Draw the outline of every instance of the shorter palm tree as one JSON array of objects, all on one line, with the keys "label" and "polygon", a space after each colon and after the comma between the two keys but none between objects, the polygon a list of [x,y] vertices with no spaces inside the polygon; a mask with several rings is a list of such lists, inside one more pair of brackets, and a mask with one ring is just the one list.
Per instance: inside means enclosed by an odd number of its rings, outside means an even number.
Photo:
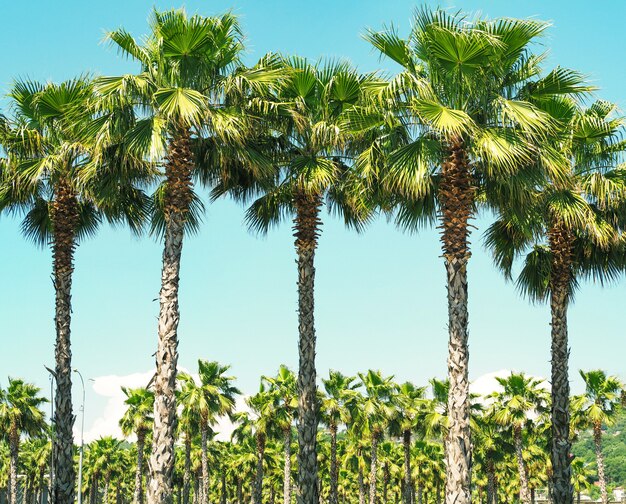
[{"label": "shorter palm tree", "polygon": [[9,382],[6,391],[0,390],[0,426],[8,435],[10,454],[10,485],[9,494],[11,503],[17,504],[18,488],[18,461],[21,435],[25,434],[31,436],[40,435],[43,431],[45,426],[44,413],[39,407],[48,400],[39,395],[40,389],[33,384],[27,383],[20,379],[9,378]]},{"label": "shorter palm tree", "polygon": [[283,495],[284,504],[290,504],[291,500],[291,454],[292,426],[294,418],[298,408],[298,397],[296,375],[284,365],[280,365],[278,373],[275,377],[265,377],[261,378],[269,385],[268,391],[274,395],[276,415],[275,419],[278,427],[283,432],[284,456]]},{"label": "shorter palm tree", "polygon": [[601,493],[602,503],[607,504],[608,500],[607,486],[602,448],[602,432],[603,426],[609,426],[614,423],[618,404],[626,387],[616,376],[607,376],[603,370],[594,370],[586,372],[581,369],[580,374],[584,381],[586,388],[585,393],[574,399],[575,409],[582,419],[586,419],[587,426],[592,427],[595,448],[598,476]]},{"label": "shorter palm tree", "polygon": [[337,371],[330,370],[328,379],[322,379],[325,393],[322,397],[320,402],[321,408],[321,419],[327,425],[330,432],[331,441],[330,464],[330,475],[329,504],[338,504],[338,475],[337,450],[337,435],[338,429],[341,424],[346,425],[350,423],[351,416],[350,413],[351,409],[350,406],[355,400],[357,396],[355,388],[359,385],[355,383],[357,377],[346,376]]},{"label": "shorter palm tree", "polygon": [[202,457],[203,504],[207,503],[209,487],[208,460],[208,450],[207,446],[210,427],[213,422],[219,417],[232,414],[235,404],[235,397],[241,393],[233,384],[234,377],[226,375],[231,366],[223,366],[216,362],[210,362],[202,360],[198,360],[199,385],[190,374],[180,373],[178,378],[182,385],[180,390],[179,399],[185,411],[195,413],[200,422]]},{"label": "shorter palm tree", "polygon": [[369,504],[376,504],[376,488],[378,465],[378,446],[394,414],[393,399],[397,386],[393,381],[393,376],[383,377],[380,371],[368,370],[368,373],[359,373],[359,377],[366,393],[358,407],[360,411],[361,421],[365,427],[364,432],[369,435],[371,446],[371,456],[369,486]]},{"label": "shorter palm tree", "polygon": [[592,486],[591,479],[594,475],[593,471],[585,461],[581,458],[578,457],[573,459],[571,463],[572,479],[573,486],[577,496],[577,504],[580,504],[581,500],[581,492],[589,490]]},{"label": "shorter palm tree", "polygon": [[542,386],[543,380],[528,377],[523,373],[512,373],[508,378],[496,378],[503,390],[492,393],[489,397],[493,399],[492,413],[494,421],[501,425],[512,429],[514,439],[520,486],[520,501],[524,504],[530,504],[531,500],[528,479],[528,474],[523,455],[524,445],[524,431],[528,430],[533,417],[545,412],[549,399],[548,392]]},{"label": "shorter palm tree", "polygon": [[135,504],[143,504],[143,475],[142,477],[144,449],[146,437],[150,431],[153,420],[154,393],[146,388],[129,389],[122,387],[123,392],[126,396],[125,404],[127,409],[120,421],[120,426],[124,435],[127,436],[135,434],[137,438],[137,452],[134,500]]}]

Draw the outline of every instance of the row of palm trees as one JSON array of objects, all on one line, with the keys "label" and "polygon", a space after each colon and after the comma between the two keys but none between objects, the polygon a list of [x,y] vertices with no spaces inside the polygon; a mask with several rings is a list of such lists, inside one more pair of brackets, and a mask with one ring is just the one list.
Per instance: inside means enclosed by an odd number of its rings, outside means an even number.
[{"label": "row of palm trees", "polygon": [[[374,504],[381,501],[408,504],[440,503],[445,482],[444,454],[448,448],[449,413],[448,409],[449,381],[430,380],[431,394],[409,382],[399,383],[377,371],[370,370],[352,377],[331,370],[319,393],[320,421],[326,427],[319,431],[320,502]],[[283,365],[273,377],[262,377],[259,391],[235,407],[239,393],[227,365],[199,360],[197,378],[183,372],[178,375],[177,398],[179,403],[174,484],[177,504],[220,502],[273,502],[282,497],[284,504],[292,503],[292,434],[298,415],[296,374]],[[551,485],[550,436],[550,395],[545,382],[520,372],[497,378],[497,390],[485,396],[472,395],[471,428],[475,439],[472,490],[474,500],[482,503],[511,502],[531,503]],[[86,447],[84,477],[79,487],[92,504],[144,503],[146,467],[144,449],[155,450],[152,424],[154,392],[146,388],[124,389],[126,410],[119,423],[124,435],[135,439],[134,443],[104,436]],[[9,428],[0,445],[0,488],[9,487],[10,504],[40,504],[47,489],[46,474],[50,460],[50,431],[38,406],[44,401],[36,387],[12,378],[0,404],[0,422]],[[596,446],[596,471],[584,460],[574,458],[572,483],[579,496],[597,479],[603,504],[609,502],[602,453],[602,431],[616,419],[626,387],[615,377],[596,370],[580,373],[586,385],[585,393],[571,398],[573,417],[570,439],[575,439],[581,431],[591,428]],[[226,416],[232,420],[231,441],[217,441],[215,437]]]},{"label": "row of palm trees", "polygon": [[68,504],[74,501],[71,376],[71,291],[74,249],[81,239],[93,234],[102,222],[125,223],[137,233],[147,225],[164,242],[156,359],[153,443],[147,491],[149,503],[172,503],[175,462],[178,294],[181,254],[185,235],[198,228],[203,202],[196,189],[208,189],[212,199],[228,195],[248,205],[246,222],[261,233],[289,217],[293,221],[298,277],[299,351],[298,388],[298,499],[303,504],[319,503],[317,431],[319,418],[316,379],[314,305],[315,256],[324,207],[343,216],[347,225],[360,230],[379,213],[386,213],[408,232],[438,221],[448,285],[449,343],[445,497],[448,504],[470,503],[472,453],[468,367],[468,278],[471,220],[483,209],[497,216],[486,237],[498,267],[511,279],[517,258],[523,258],[517,285],[530,298],[550,301],[552,317],[552,491],[555,502],[572,503],[567,323],[567,308],[573,291],[586,276],[605,281],[619,276],[625,263],[622,234],[626,181],[620,162],[623,151],[622,123],[614,104],[599,100],[585,107],[582,101],[594,90],[578,72],[561,68],[543,72],[543,55],[532,51],[548,24],[535,20],[506,18],[491,20],[425,8],[415,12],[412,31],[404,39],[393,29],[366,32],[365,39],[402,69],[396,75],[362,74],[345,62],[310,62],[303,58],[269,54],[250,67],[243,65],[244,38],[235,15],[189,16],[182,10],[152,12],[149,35],[139,42],[122,28],[106,34],[112,45],[139,66],[135,73],[95,78],[83,76],[58,84],[17,80],[9,94],[11,115],[0,119],[0,141],[6,155],[1,159],[0,210],[23,213],[25,236],[52,248],[55,292],[56,358],[55,459],[54,502]]}]

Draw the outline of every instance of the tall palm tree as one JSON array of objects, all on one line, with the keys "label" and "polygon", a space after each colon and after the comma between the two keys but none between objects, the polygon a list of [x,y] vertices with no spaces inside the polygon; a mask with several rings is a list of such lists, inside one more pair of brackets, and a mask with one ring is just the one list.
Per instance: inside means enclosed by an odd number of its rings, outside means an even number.
[{"label": "tall palm tree", "polygon": [[4,190],[0,190],[0,206],[25,215],[22,225],[23,234],[40,246],[51,246],[53,258],[53,273],[55,292],[55,380],[56,384],[54,465],[55,469],[54,502],[69,504],[73,502],[75,479],[73,460],[73,415],[71,391],[71,293],[75,248],[83,238],[93,235],[102,220],[114,222],[125,221],[137,232],[143,220],[145,201],[142,193],[135,186],[145,181],[149,174],[143,161],[128,154],[119,134],[121,115],[118,110],[105,107],[94,94],[92,82],[87,77],[81,77],[59,84],[17,80],[9,94],[14,114],[7,128],[1,128],[0,142],[7,153],[6,168],[3,172]]},{"label": "tall palm tree", "polygon": [[276,412],[275,420],[279,429],[283,432],[284,456],[283,487],[283,498],[284,504],[291,504],[291,455],[292,427],[295,414],[298,408],[297,382],[294,373],[285,366],[281,365],[277,374],[275,377],[262,377],[268,386],[269,393],[274,395],[276,404],[275,408]]},{"label": "tall palm tree", "polygon": [[213,422],[219,417],[232,414],[235,404],[235,397],[241,393],[233,384],[234,378],[226,374],[231,366],[225,366],[218,363],[198,360],[198,369],[199,383],[197,383],[191,375],[181,373],[177,376],[181,383],[181,389],[179,397],[184,410],[193,411],[200,422],[200,426],[202,457],[202,464],[203,504],[208,502],[208,489],[209,481],[207,452],[207,446],[209,430]]},{"label": "tall palm tree", "polygon": [[492,413],[494,421],[501,425],[512,429],[514,439],[520,486],[520,501],[524,504],[530,504],[531,498],[528,483],[527,469],[523,458],[524,442],[523,434],[532,421],[532,415],[538,415],[543,413],[548,404],[548,393],[542,385],[543,380],[528,377],[522,373],[513,373],[506,378],[496,377],[503,390],[492,393],[489,397],[494,400]]},{"label": "tall palm tree", "polygon": [[573,100],[561,97],[538,103],[558,121],[559,127],[551,139],[567,167],[566,172],[534,186],[525,204],[518,208],[503,208],[500,218],[487,230],[486,243],[492,248],[497,265],[510,280],[515,257],[525,254],[525,260],[516,282],[518,289],[533,301],[549,301],[551,310],[552,458],[553,476],[552,487],[555,502],[573,502],[573,491],[569,466],[571,449],[569,400],[568,337],[567,310],[581,279],[591,278],[602,282],[616,278],[624,266],[624,242],[620,234],[624,224],[619,214],[626,200],[626,170],[618,163],[622,159],[626,143],[622,140],[624,119],[616,115],[616,105],[600,100],[584,109]]},{"label": "tall palm tree", "polygon": [[124,402],[127,408],[119,423],[123,434],[127,436],[135,434],[137,438],[137,451],[134,500],[135,504],[143,504],[144,499],[143,484],[144,449],[146,437],[152,426],[153,421],[154,397],[154,393],[146,388],[130,389],[121,387],[126,397]]},{"label": "tall palm tree", "polygon": [[0,389],[0,425],[8,435],[10,455],[10,473],[9,477],[10,483],[9,495],[11,504],[18,504],[18,462],[20,443],[20,439],[23,434],[34,436],[42,433],[45,425],[44,414],[40,406],[48,400],[39,395],[40,389],[33,384],[27,383],[20,379],[9,378],[7,390]]},{"label": "tall palm tree", "polygon": [[364,433],[369,435],[371,446],[371,455],[369,485],[369,504],[376,504],[377,500],[376,489],[378,465],[377,454],[379,444],[394,414],[394,393],[397,387],[393,380],[393,376],[385,377],[378,371],[368,370],[368,372],[358,374],[365,392],[361,402],[358,406],[361,413],[361,421],[365,427]]},{"label": "tall palm tree", "polygon": [[602,451],[602,426],[611,426],[615,420],[616,406],[620,403],[622,394],[626,387],[616,376],[607,376],[603,370],[579,371],[584,381],[586,389],[584,394],[576,398],[577,407],[582,418],[586,419],[588,425],[592,428],[595,448],[598,477],[601,492],[602,504],[608,504],[608,499],[604,462]]},{"label": "tall palm tree", "polygon": [[[380,130],[384,132],[359,159],[364,169],[380,173],[379,177],[393,193],[387,204],[397,208],[397,224],[410,230],[438,216],[442,232],[441,239],[447,278],[449,346],[448,359],[448,378],[450,382],[447,454],[446,503],[470,503],[471,465],[468,328],[467,266],[470,255],[469,241],[470,224],[478,205],[505,198],[514,205],[517,193],[513,178],[528,180],[530,173],[521,169],[530,159],[541,156],[541,166],[553,164],[547,151],[537,151],[536,145],[552,125],[550,117],[530,101],[533,96],[549,96],[578,90],[578,81],[571,72],[558,70],[539,79],[541,58],[530,54],[531,44],[546,28],[547,24],[535,20],[499,19],[485,21],[425,8],[416,12],[408,39],[401,39],[394,30],[367,33],[366,37],[382,54],[401,65],[403,71],[377,92],[382,111],[369,107],[355,113],[349,122],[356,131]],[[490,181],[501,190],[486,193],[481,189]],[[395,118],[385,111],[391,102]],[[388,153],[382,163],[378,152]]]},{"label": "tall palm tree", "polygon": [[356,398],[355,389],[359,386],[356,382],[356,377],[344,375],[338,371],[330,370],[328,379],[322,379],[325,393],[321,400],[321,419],[327,426],[330,432],[331,439],[329,501],[330,504],[338,504],[338,475],[337,442],[337,433],[340,425],[347,425],[351,422],[350,406]]},{"label": "tall palm tree", "polygon": [[230,13],[215,17],[189,16],[181,9],[152,13],[150,24],[151,32],[142,43],[137,42],[125,29],[108,32],[107,37],[121,53],[140,64],[140,72],[133,74],[99,79],[98,90],[104,97],[139,114],[127,133],[128,140],[136,150],[163,166],[162,182],[154,196],[154,210],[153,231],[164,236],[158,329],[158,347],[156,355],[154,448],[150,461],[150,481],[148,485],[148,503],[171,502],[176,414],[175,398],[179,312],[178,301],[180,263],[185,232],[197,228],[201,205],[194,193],[194,180],[209,185],[226,175],[235,164],[239,172],[245,166],[250,168],[250,173],[259,168],[258,157],[252,163],[242,147],[249,134],[246,117],[237,105],[237,97],[268,77],[258,68],[249,71],[241,67],[240,60],[243,50],[243,37],[237,18]]},{"label": "tall palm tree", "polygon": [[319,407],[317,397],[315,357],[316,339],[314,317],[315,254],[321,229],[321,208],[325,206],[342,215],[347,224],[358,229],[371,213],[371,208],[366,205],[361,179],[351,168],[351,157],[355,152],[354,136],[346,134],[342,127],[342,115],[363,98],[366,86],[374,80],[372,75],[361,75],[346,63],[338,62],[312,64],[303,58],[282,58],[279,66],[282,76],[272,88],[270,100],[275,100],[275,106],[267,116],[272,138],[278,141],[271,144],[275,168],[273,177],[244,188],[235,185],[233,195],[245,200],[259,193],[263,194],[248,208],[246,217],[250,228],[263,233],[287,217],[292,217],[297,258],[298,281],[299,353],[298,386],[299,393],[298,430],[298,503],[318,504],[318,485],[316,443]]},{"label": "tall palm tree", "polygon": [[390,425],[390,430],[393,435],[398,435],[402,437],[404,458],[404,487],[403,502],[406,504],[412,504],[413,486],[411,467],[411,457],[412,435],[418,428],[418,423],[423,422],[426,412],[426,402],[424,399],[425,387],[418,387],[410,382],[406,382],[399,385],[395,394],[394,403],[395,409]]}]

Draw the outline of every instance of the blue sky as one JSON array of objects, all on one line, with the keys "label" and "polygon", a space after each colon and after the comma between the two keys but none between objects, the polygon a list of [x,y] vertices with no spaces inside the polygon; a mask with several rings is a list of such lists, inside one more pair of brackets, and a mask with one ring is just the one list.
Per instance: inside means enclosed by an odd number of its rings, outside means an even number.
[{"label": "blue sky", "polygon": [[[445,376],[447,345],[445,278],[436,230],[424,230],[418,235],[405,235],[381,219],[361,235],[345,230],[339,222],[326,215],[317,258],[317,296],[318,369],[323,376],[330,367],[352,373],[372,367],[421,384],[433,376]],[[243,209],[226,199],[208,206],[201,231],[185,242],[181,279],[180,364],[192,370],[198,357],[231,364],[243,391],[254,392],[260,375],[273,373],[281,362],[297,367],[297,345],[295,256],[289,223],[261,238],[250,234],[242,224]],[[77,250],[73,300],[73,360],[86,378],[144,372],[152,367],[156,341],[161,246],[149,237],[134,238],[124,229],[103,228],[96,238],[83,243]],[[123,26],[139,37],[145,32],[152,3],[134,0],[5,2],[0,27],[0,47],[4,47],[0,75],[0,89],[4,95],[14,77],[61,80],[83,72],[117,74],[134,69],[101,41],[104,30]],[[185,2],[188,11],[211,15],[231,9],[240,16],[248,41],[248,62],[252,62],[268,51],[282,51],[311,57],[346,57],[363,70],[395,70],[387,61],[380,61],[360,36],[367,27],[379,28],[392,22],[406,34],[415,3],[403,0],[233,1]],[[622,30],[626,4],[618,0],[603,2],[601,8],[584,1],[460,1],[439,3],[490,16],[534,17],[554,23],[542,43],[550,50],[547,69],[557,64],[581,70],[602,90],[597,95],[624,105],[626,31]],[[50,252],[25,241],[19,233],[19,221],[5,216],[0,219],[0,269],[3,282],[0,298],[2,345],[0,352],[0,385],[6,385],[6,375],[20,376],[48,388],[43,364],[53,365],[53,295]],[[480,239],[488,219],[481,218],[472,238],[474,252],[469,270],[471,378],[504,368],[545,376],[549,374],[549,312],[547,306],[532,306],[517,295],[493,268]],[[571,362],[574,390],[581,388],[576,370],[600,367],[625,378],[623,312],[626,282],[606,288],[585,284],[570,311]],[[87,400],[96,405],[88,414],[88,425],[104,404],[90,389]],[[182,4],[158,0],[157,8],[177,7]]]}]

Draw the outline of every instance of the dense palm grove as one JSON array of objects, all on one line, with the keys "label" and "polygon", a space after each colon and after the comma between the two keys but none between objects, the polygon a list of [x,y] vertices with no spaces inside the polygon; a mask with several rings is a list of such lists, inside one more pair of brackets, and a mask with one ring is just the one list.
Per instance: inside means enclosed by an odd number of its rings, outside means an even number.
[{"label": "dense palm grove", "polygon": [[[331,370],[318,395],[321,428],[318,432],[319,491],[322,502],[370,504],[380,502],[428,504],[442,502],[445,485],[444,455],[449,424],[447,413],[449,382],[433,379],[423,388],[408,382],[400,383],[378,371],[370,370],[352,377]],[[177,399],[178,405],[173,495],[177,504],[293,502],[295,427],[298,403],[296,375],[282,365],[275,376],[262,377],[258,393],[244,398],[236,387],[227,365],[199,360],[197,378],[185,373],[178,373]],[[472,395],[471,427],[474,440],[473,497],[474,502],[531,502],[548,497],[552,467],[550,460],[550,395],[545,382],[519,372],[498,378],[498,390],[485,396]],[[126,410],[118,425],[133,442],[106,436],[84,447],[83,499],[91,504],[145,502],[146,454],[154,448],[152,434],[154,394],[148,388],[124,389]],[[39,503],[47,491],[50,454],[50,426],[44,423],[40,407],[45,401],[36,388],[19,380],[11,380],[0,405],[1,418],[9,428],[9,440],[0,444],[0,488],[11,494],[11,502]],[[603,456],[603,432],[618,421],[626,421],[620,404],[625,385],[601,371],[581,372],[586,385],[585,393],[571,398],[572,440],[590,435],[595,455],[572,458],[572,484],[577,494],[599,493],[605,503],[610,489],[623,480],[607,481]],[[217,422],[227,417],[233,423],[216,440]],[[585,444],[581,440],[576,449],[584,454]],[[75,467],[78,463],[78,447],[73,458]],[[244,399],[236,409],[237,397]]]},{"label": "dense palm grove", "polygon": [[[393,29],[366,32],[364,39],[401,69],[397,74],[363,73],[344,61],[317,61],[270,52],[252,66],[243,65],[244,38],[236,16],[188,16],[182,9],[151,13],[149,34],[138,41],[123,28],[107,33],[108,42],[137,65],[137,72],[119,76],[79,77],[58,84],[17,80],[9,92],[10,108],[0,119],[0,210],[22,216],[24,235],[51,250],[55,296],[55,402],[52,435],[50,492],[54,503],[71,504],[77,496],[71,379],[71,305],[75,247],[105,222],[126,226],[138,234],[147,229],[163,243],[155,375],[146,390],[126,390],[129,411],[122,421],[123,432],[137,437],[135,446],[108,437],[92,444],[84,454],[87,469],[80,484],[93,503],[115,498],[158,503],[250,500],[256,504],[281,498],[301,504],[402,500],[407,504],[438,501],[466,504],[474,500],[532,502],[538,490],[547,491],[552,502],[571,504],[589,469],[571,457],[573,437],[588,424],[593,433],[602,501],[609,499],[601,450],[603,427],[609,422],[623,385],[599,370],[583,374],[588,394],[571,400],[567,312],[574,291],[587,279],[602,282],[618,279],[626,265],[623,228],[626,217],[626,171],[623,167],[623,120],[614,104],[594,98],[595,89],[577,71],[561,68],[543,70],[544,54],[535,52],[548,24],[536,20],[503,18],[492,20],[424,8],[415,12],[412,29],[404,39]],[[424,400],[424,389],[370,371],[354,378],[331,373],[320,394],[315,363],[315,260],[325,209],[343,218],[347,226],[361,231],[381,213],[409,233],[432,223],[438,226],[447,281],[449,345],[447,379],[432,382],[434,399]],[[260,393],[246,398],[249,412],[234,409],[237,390],[223,365],[200,361],[200,382],[178,372],[179,276],[184,238],[199,228],[202,207],[220,197],[231,197],[246,206],[245,219],[250,228],[263,234],[286,219],[292,222],[297,265],[299,367],[295,375],[282,368],[275,378],[264,378]],[[533,378],[515,374],[501,381],[502,390],[487,398],[473,398],[469,388],[468,275],[472,221],[481,212],[495,219],[484,235],[497,267],[531,300],[550,302],[551,373],[549,393]],[[32,500],[45,484],[46,443],[35,434],[45,430],[36,389],[13,379],[2,397],[2,424],[9,453],[8,492],[12,504],[18,504],[18,492]],[[236,425],[232,443],[212,441],[215,418],[231,414]],[[25,479],[20,471],[20,442],[38,452]]]}]

